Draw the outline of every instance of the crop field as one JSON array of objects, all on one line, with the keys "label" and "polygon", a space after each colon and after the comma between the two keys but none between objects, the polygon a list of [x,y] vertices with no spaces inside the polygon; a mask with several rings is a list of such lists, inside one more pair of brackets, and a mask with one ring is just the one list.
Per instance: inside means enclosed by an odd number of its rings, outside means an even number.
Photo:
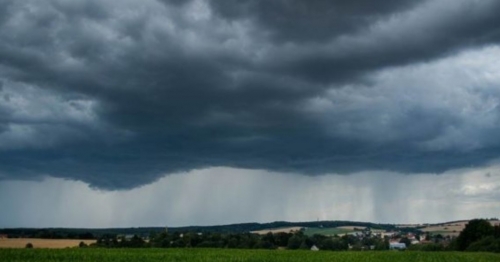
[{"label": "crop field", "polygon": [[[432,225],[428,225],[421,228],[419,229],[424,232],[429,232],[435,234],[440,234],[446,236],[458,236],[459,234],[465,227],[469,221],[467,220],[463,220],[465,221],[458,221],[439,224]],[[496,220],[489,220],[490,224],[493,226],[500,225],[500,221]]]},{"label": "crop field", "polygon": [[253,231],[251,233],[259,234],[260,235],[264,235],[268,233],[274,233],[272,234],[283,233],[291,233],[299,231],[303,228],[300,227],[288,227],[284,228],[268,229]]},{"label": "crop field", "polygon": [[97,241],[95,240],[83,240],[61,239],[45,239],[23,238],[11,238],[5,239],[0,239],[0,248],[25,248],[26,244],[31,243],[34,248],[61,248],[74,247],[78,247],[80,242],[83,242],[88,245]]},{"label": "crop field", "polygon": [[421,229],[421,231],[426,232],[428,232],[436,234],[441,234],[447,236],[458,236],[460,232],[464,229],[467,222],[459,222],[455,223],[449,223],[440,225],[428,226],[424,228]]},{"label": "crop field", "polygon": [[136,261],[146,262],[167,261],[184,261],[205,262],[232,261],[245,262],[272,261],[283,262],[288,261],[295,262],[332,261],[386,262],[469,262],[489,262],[500,261],[500,255],[488,253],[430,252],[400,252],[396,251],[376,252],[335,252],[323,251],[315,252],[311,251],[247,250],[205,249],[96,249],[92,248],[84,249],[73,248],[71,249],[0,249],[0,261],[21,262],[56,262],[69,261],[92,262],[107,262]]},{"label": "crop field", "polygon": [[306,228],[304,232],[305,235],[311,236],[315,234],[319,234],[327,236],[340,235],[350,233],[355,231],[353,230],[342,228]]},{"label": "crop field", "polygon": [[[364,227],[343,226],[345,227],[325,228],[319,228],[313,227],[305,228],[304,233],[305,234],[309,236],[313,236],[314,234],[318,234],[327,236],[331,236],[338,235],[340,236],[362,230]],[[385,230],[370,230],[375,233],[380,233],[385,232]]]}]

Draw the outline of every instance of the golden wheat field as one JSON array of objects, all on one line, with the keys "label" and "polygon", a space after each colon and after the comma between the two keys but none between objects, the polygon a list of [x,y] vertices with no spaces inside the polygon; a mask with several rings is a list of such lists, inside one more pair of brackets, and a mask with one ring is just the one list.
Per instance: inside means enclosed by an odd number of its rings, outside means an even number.
[{"label": "golden wheat field", "polygon": [[88,245],[97,241],[95,240],[84,240],[62,239],[46,239],[24,238],[5,238],[0,240],[0,248],[24,248],[27,243],[31,243],[34,248],[52,248],[56,249],[61,248],[75,247],[79,246],[79,242],[83,242]]}]

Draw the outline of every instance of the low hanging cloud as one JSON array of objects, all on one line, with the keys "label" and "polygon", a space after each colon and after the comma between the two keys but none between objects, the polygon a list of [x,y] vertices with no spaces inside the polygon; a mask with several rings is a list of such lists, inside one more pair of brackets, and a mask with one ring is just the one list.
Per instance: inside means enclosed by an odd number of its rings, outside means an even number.
[{"label": "low hanging cloud", "polygon": [[84,181],[94,187],[108,189],[132,188],[153,182],[166,174],[216,166],[254,169],[310,175],[347,174],[364,171],[390,171],[408,173],[441,173],[456,168],[485,165],[499,157],[499,91],[498,58],[500,54],[499,1],[488,0],[479,2],[466,0],[388,1],[376,5],[370,1],[260,1],[241,1],[228,3],[220,1],[75,1],[54,0],[46,2],[0,0],[0,179],[39,179],[45,176]]}]

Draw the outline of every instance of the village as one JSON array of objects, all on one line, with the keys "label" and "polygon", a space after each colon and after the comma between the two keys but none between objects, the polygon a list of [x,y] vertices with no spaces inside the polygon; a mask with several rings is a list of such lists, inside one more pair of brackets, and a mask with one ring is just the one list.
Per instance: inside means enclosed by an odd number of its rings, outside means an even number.
[{"label": "village", "polygon": [[[386,230],[367,227],[344,226],[333,228],[325,228],[321,225],[317,228],[304,228],[296,227],[254,231],[256,234],[281,233],[286,232],[305,235],[311,237],[317,235],[321,235],[348,242],[347,250],[382,250],[386,249],[393,250],[405,250],[409,249],[414,250],[439,251],[455,248],[451,246],[469,221],[464,220],[437,224],[412,224],[398,225],[392,229]],[[486,220],[493,226],[499,226],[500,222],[497,218]],[[314,252],[322,249],[317,245],[312,245],[310,249]]]},{"label": "village", "polygon": [[[297,249],[317,251],[322,250],[340,251],[345,250],[357,251],[380,250],[408,250],[437,251],[452,250],[456,249],[456,239],[470,222],[465,220],[436,224],[392,225],[342,221],[306,222],[300,223],[276,222],[268,224],[239,224],[222,226],[206,227],[174,228],[147,228],[113,229],[105,231],[95,230],[90,232],[67,229],[13,229],[0,231],[0,247],[18,247],[53,248],[76,247],[122,247],[191,248],[199,247],[208,248],[265,249]],[[497,230],[500,224],[497,218],[483,221]],[[287,225],[294,225],[286,227],[271,227],[275,225]],[[244,230],[244,228],[262,228],[258,230]]]}]

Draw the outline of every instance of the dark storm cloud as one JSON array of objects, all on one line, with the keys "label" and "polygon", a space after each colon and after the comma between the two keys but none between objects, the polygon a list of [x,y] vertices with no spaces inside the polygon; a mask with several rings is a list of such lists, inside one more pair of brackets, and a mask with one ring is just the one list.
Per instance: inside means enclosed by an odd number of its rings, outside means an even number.
[{"label": "dark storm cloud", "polygon": [[385,15],[404,10],[422,2],[409,0],[397,1],[371,1],[367,0],[347,1],[338,1],[316,0],[306,2],[298,0],[280,0],[271,2],[262,0],[253,1],[249,0],[239,1],[221,1],[213,0],[209,2],[216,13],[227,19],[233,20],[248,19],[258,24],[261,30],[268,32],[274,40],[285,41],[302,41],[309,42],[324,41],[342,34],[349,34],[361,29]]},{"label": "dark storm cloud", "polygon": [[[345,107],[321,114],[304,109],[312,99],[326,97],[329,91],[345,85],[361,85],[360,93],[378,87],[370,75],[383,69],[441,58],[466,48],[478,47],[498,42],[500,20],[497,15],[500,5],[496,0],[472,4],[468,1],[384,1],[377,4],[373,1],[230,1],[151,1],[118,3],[114,1],[51,1],[45,4],[34,1],[1,1],[0,13],[6,14],[0,21],[0,75],[10,102],[0,106],[0,175],[4,179],[31,179],[45,175],[81,180],[102,188],[129,188],[150,182],[167,173],[211,166],[225,166],[286,171],[309,174],[330,173],[345,173],[362,170],[392,170],[408,172],[441,172],[454,167],[478,165],[498,156],[498,141],[472,150],[458,150],[446,145],[438,150],[429,150],[415,145],[444,135],[448,127],[469,123],[446,110],[437,113],[415,105],[401,117],[397,108],[346,109],[352,98],[347,98]],[[377,132],[379,111],[393,116],[393,127]]]},{"label": "dark storm cloud", "polygon": [[[325,41],[323,45],[311,44],[305,44],[296,47],[296,51],[299,55],[291,56],[287,53],[282,54],[278,52],[278,62],[270,65],[270,70],[284,74],[301,75],[311,81],[332,82],[343,80],[349,81],[369,71],[392,66],[397,66],[429,60],[448,55],[467,47],[500,42],[500,31],[497,26],[500,22],[500,18],[496,14],[496,10],[500,10],[500,3],[488,1],[489,9],[482,8],[470,3],[453,3],[449,1],[428,1],[408,12],[395,13],[376,20],[369,26],[362,26],[363,23],[351,23],[361,28],[346,33],[340,32],[339,34],[323,32],[317,26],[311,26],[307,32],[316,32],[320,35],[330,37],[330,41]],[[448,5],[433,5],[434,2],[447,3]],[[457,21],[457,17],[461,17],[461,21]],[[287,63],[280,63],[283,59]],[[325,31],[331,28],[327,27]]]},{"label": "dark storm cloud", "polygon": [[164,3],[168,5],[174,5],[178,6],[180,5],[184,5],[191,2],[191,0],[159,0],[159,1]]}]

